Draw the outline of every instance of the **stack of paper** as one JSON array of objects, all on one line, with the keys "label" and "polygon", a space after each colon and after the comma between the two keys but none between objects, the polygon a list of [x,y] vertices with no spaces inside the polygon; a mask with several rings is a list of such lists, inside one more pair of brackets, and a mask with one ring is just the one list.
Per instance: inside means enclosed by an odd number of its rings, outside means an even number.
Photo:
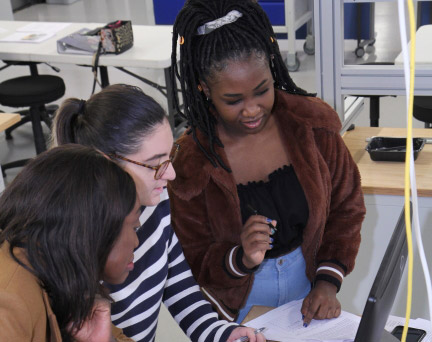
[{"label": "stack of paper", "polygon": [[[245,325],[251,327],[255,328],[266,327],[264,334],[268,340],[284,342],[349,342],[354,340],[361,318],[356,315],[343,311],[338,318],[326,320],[313,320],[306,329],[303,325],[302,315],[300,311],[302,304],[302,300],[297,300],[286,304],[272,310],[261,316],[246,323]],[[416,319],[410,321],[409,327],[421,328],[427,332],[424,342],[432,342],[432,334],[430,322],[422,319]],[[391,332],[396,325],[404,325],[405,319],[400,317],[390,316],[385,329]]]},{"label": "stack of paper", "polygon": [[34,22],[26,25],[18,29],[11,34],[1,39],[0,38],[0,42],[12,42],[35,43],[39,43],[44,41],[54,36],[55,34],[69,25],[69,23],[62,23],[50,22],[46,23],[42,22]]}]

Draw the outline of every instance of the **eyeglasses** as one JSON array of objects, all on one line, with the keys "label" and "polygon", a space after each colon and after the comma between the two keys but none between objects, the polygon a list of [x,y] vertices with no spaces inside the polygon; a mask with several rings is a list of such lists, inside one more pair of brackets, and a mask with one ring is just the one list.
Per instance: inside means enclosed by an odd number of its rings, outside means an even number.
[{"label": "eyeglasses", "polygon": [[155,172],[154,179],[157,180],[161,178],[163,176],[167,169],[170,163],[173,163],[180,148],[180,144],[174,143],[173,147],[170,154],[169,159],[163,162],[156,166],[153,166],[138,162],[116,154],[108,154],[109,157],[114,158],[115,158],[129,162],[143,167],[149,168],[156,171]]}]

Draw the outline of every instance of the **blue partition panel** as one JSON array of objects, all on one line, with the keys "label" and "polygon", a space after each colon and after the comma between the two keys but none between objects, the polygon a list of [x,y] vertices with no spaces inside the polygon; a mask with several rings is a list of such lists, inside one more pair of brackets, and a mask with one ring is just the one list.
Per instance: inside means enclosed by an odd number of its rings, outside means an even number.
[{"label": "blue partition panel", "polygon": [[153,0],[155,23],[159,25],[170,25],[174,24],[176,16],[183,6],[185,0]]},{"label": "blue partition panel", "polygon": [[430,24],[432,23],[432,2],[430,1],[419,1],[418,3],[420,7],[420,11],[419,26]]},{"label": "blue partition panel", "polygon": [[371,20],[374,20],[374,18],[370,18],[371,4],[369,3],[344,3],[344,39],[368,39],[374,34],[370,30]]},{"label": "blue partition panel", "polygon": [[[345,39],[367,39],[371,36],[370,27],[370,19],[370,8],[371,4],[367,3],[346,3],[344,6],[344,13]],[[153,0],[154,7],[155,23],[161,25],[171,25],[174,23],[176,16],[182,7],[185,0]],[[272,25],[285,25],[285,21],[284,0],[259,0],[259,3],[268,15]],[[422,16],[421,25],[431,22],[431,1],[422,1]],[[303,25],[296,33],[296,39],[304,39],[306,36],[306,25]],[[361,22],[361,33],[359,38],[357,25],[359,14]]]}]

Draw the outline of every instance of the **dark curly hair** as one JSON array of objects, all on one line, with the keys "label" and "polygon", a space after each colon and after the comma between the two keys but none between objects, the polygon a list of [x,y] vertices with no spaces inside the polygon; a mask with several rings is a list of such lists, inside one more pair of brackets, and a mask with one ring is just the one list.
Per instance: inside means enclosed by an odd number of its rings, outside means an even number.
[{"label": "dark curly hair", "polygon": [[[134,207],[136,199],[135,185],[130,175],[119,166],[92,148],[71,144],[54,148],[39,155],[31,161],[26,166],[6,189],[0,198],[0,245],[7,240],[11,255],[16,261],[35,275],[48,295],[61,332],[63,341],[73,341],[68,324],[72,323],[73,328],[79,328],[90,314],[96,296],[100,295],[107,298],[107,294],[100,285],[106,261],[115,241],[120,234],[124,220]],[[18,247],[22,248],[31,267],[26,266],[15,256],[14,249]]]},{"label": "dark curly hair", "polygon": [[[253,54],[266,57],[274,80],[274,86],[289,93],[302,95],[313,96],[295,85],[289,74],[280,52],[272,26],[266,14],[256,1],[248,0],[188,0],[177,16],[173,30],[171,80],[174,85],[179,80],[183,97],[184,110],[182,112],[177,97],[173,98],[176,109],[187,121],[194,139],[202,151],[215,167],[219,164],[229,172],[228,168],[214,150],[215,144],[224,147],[215,133],[215,118],[210,112],[209,104],[204,94],[199,88],[200,80],[209,80],[228,60],[245,60]],[[197,35],[197,29],[202,25],[222,17],[232,10],[236,10],[243,14],[235,22],[222,26],[207,34]],[[206,151],[202,144],[197,140],[196,129],[200,130],[209,140],[210,151]],[[177,46],[180,40],[180,60],[177,64]]]}]

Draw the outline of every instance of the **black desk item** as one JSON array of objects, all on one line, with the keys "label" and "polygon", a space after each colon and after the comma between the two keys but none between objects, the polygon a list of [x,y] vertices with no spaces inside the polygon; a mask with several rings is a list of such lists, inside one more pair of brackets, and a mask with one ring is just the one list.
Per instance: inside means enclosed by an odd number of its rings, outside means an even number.
[{"label": "black desk item", "polygon": [[[21,121],[6,130],[6,139],[12,139],[11,132],[16,128],[29,121],[32,123],[32,127],[36,152],[38,154],[46,150],[46,145],[41,123],[43,121],[51,129],[53,109],[48,110],[45,105],[61,98],[65,92],[65,85],[63,81],[60,77],[51,75],[39,75],[37,69],[37,63],[30,63],[21,63],[30,66],[31,75],[13,78],[0,83],[0,104],[5,106],[18,108],[25,107],[29,107],[29,109],[20,111],[23,116]],[[25,159],[9,163],[2,165],[3,174],[6,169],[23,166],[29,159]],[[10,63],[8,66],[16,63]]]},{"label": "black desk item", "polygon": [[425,128],[432,128],[432,96],[414,96],[413,111],[413,115],[416,119],[424,122],[425,124]]},{"label": "black desk item", "polygon": [[[406,155],[406,138],[388,137],[373,137],[368,144],[365,149],[369,153],[372,160],[377,161],[397,161],[404,162]],[[420,138],[413,138],[413,152],[414,154],[413,159],[416,160],[420,152],[423,148],[426,142],[426,139]]]}]

